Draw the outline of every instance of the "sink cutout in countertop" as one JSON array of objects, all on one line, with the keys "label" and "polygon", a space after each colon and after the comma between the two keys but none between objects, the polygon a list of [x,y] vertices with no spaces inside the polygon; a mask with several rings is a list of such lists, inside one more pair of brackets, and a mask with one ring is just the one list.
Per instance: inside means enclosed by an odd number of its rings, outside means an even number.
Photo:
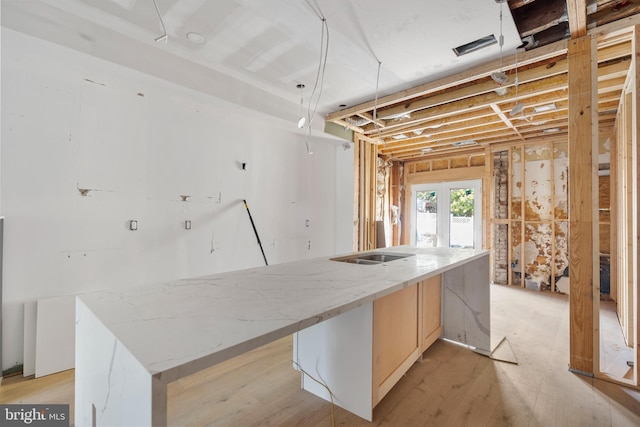
[{"label": "sink cutout in countertop", "polygon": [[398,253],[385,253],[373,252],[371,253],[363,253],[346,256],[335,258],[331,258],[330,260],[334,261],[366,265],[374,265],[414,256],[414,254]]}]

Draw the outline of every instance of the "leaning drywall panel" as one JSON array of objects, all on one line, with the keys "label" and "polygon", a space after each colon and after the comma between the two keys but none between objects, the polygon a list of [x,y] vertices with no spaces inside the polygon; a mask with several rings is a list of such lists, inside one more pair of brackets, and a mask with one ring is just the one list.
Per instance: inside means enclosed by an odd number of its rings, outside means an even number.
[{"label": "leaning drywall panel", "polygon": [[35,364],[35,374],[36,378],[74,368],[75,354],[75,296],[70,296],[39,299],[37,305],[37,318]]},{"label": "leaning drywall panel", "polygon": [[36,358],[36,340],[37,318],[37,301],[29,301],[24,304],[24,337],[23,360],[23,376],[30,376],[35,374]]}]

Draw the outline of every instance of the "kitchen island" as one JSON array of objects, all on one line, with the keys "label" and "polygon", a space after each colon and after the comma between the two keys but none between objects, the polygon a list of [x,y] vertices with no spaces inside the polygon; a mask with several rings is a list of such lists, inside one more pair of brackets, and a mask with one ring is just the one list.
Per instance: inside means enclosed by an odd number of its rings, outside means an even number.
[{"label": "kitchen island", "polygon": [[[404,321],[412,316],[395,316],[394,307],[415,306],[416,332],[432,321],[420,302],[440,288],[441,311],[434,333],[468,345],[481,352],[490,353],[488,251],[405,247],[373,251],[379,253],[410,255],[396,260],[362,264],[338,261],[325,257],[138,287],[122,291],[95,292],[77,297],[76,320],[76,384],[75,425],[80,426],[166,425],[167,403],[167,385],[171,382],[295,332],[294,365],[312,374],[340,377],[354,363],[370,367],[369,371],[353,372],[356,386],[350,381],[345,391],[340,384],[329,384],[334,394],[345,393],[335,403],[369,420],[372,409],[402,370],[406,370],[419,356],[425,345],[423,341],[385,378],[373,378],[389,368],[376,369],[374,358],[383,342],[373,339],[374,332],[363,335],[360,330],[389,328],[386,318]],[[303,380],[303,387],[323,397],[324,390],[316,390]],[[434,277],[441,277],[438,287],[426,285]],[[348,400],[353,394],[361,397],[356,404]],[[319,341],[318,334],[323,335],[326,342]],[[392,355],[384,360],[398,359]],[[374,317],[375,310],[383,314]]]}]

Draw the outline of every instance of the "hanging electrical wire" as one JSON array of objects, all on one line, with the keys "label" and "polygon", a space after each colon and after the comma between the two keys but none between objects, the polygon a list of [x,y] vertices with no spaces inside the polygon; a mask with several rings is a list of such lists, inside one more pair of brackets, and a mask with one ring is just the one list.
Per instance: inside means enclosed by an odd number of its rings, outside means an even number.
[{"label": "hanging electrical wire", "polygon": [[154,39],[154,41],[158,42],[163,41],[167,44],[168,38],[167,31],[158,7],[156,0],[153,0],[154,7],[163,31],[162,35]]},{"label": "hanging electrical wire", "polygon": [[[308,0],[305,1],[316,14],[321,21],[321,27],[320,58],[314,86],[309,101],[307,111],[307,131],[305,135],[305,141],[308,154],[313,154],[309,139],[311,132],[311,126],[316,114],[319,103],[322,95],[328,55],[329,43],[329,28],[325,17],[316,1],[312,0],[313,4]],[[318,92],[316,97],[316,91]]]},{"label": "hanging electrical wire", "polygon": [[500,58],[500,70],[491,74],[491,78],[499,85],[501,86],[509,82],[509,78],[503,70],[503,47],[504,43],[503,26],[503,3],[507,0],[496,0],[496,2],[500,4],[500,12],[499,16],[500,24],[500,34],[499,38]]},{"label": "hanging electrical wire", "polygon": [[381,140],[381,130],[378,123],[377,116],[377,107],[379,92],[379,85],[381,66],[382,64],[380,60],[376,58],[378,64],[376,82],[375,97],[374,101],[373,120],[374,125],[378,135],[378,139]]},{"label": "hanging electrical wire", "polygon": [[516,48],[515,57],[515,101],[516,103],[510,112],[510,116],[513,117],[522,112],[524,108],[524,102],[519,102],[518,97],[519,84],[518,73],[518,52],[521,46]]}]

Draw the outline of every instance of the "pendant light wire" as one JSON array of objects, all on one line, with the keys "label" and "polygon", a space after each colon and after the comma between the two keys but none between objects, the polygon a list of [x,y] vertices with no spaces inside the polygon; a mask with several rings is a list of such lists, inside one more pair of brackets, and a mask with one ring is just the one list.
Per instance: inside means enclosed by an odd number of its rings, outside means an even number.
[{"label": "pendant light wire", "polygon": [[309,101],[307,112],[308,119],[307,130],[305,137],[305,141],[308,154],[313,154],[309,139],[311,132],[311,125],[316,114],[320,100],[322,95],[328,55],[329,45],[329,29],[326,18],[323,13],[316,0],[312,0],[313,4],[308,0],[306,0],[307,5],[313,10],[321,21],[321,28],[322,28],[320,44],[320,57],[314,85]]},{"label": "pendant light wire", "polygon": [[156,0],[152,0],[154,5],[155,10],[157,15],[163,31],[162,35],[154,39],[157,42],[164,41],[166,44],[168,40],[168,37],[165,25],[157,4]]},{"label": "pendant light wire", "polygon": [[376,59],[378,62],[376,82],[375,98],[374,102],[373,119],[374,125],[378,135],[378,139],[381,139],[381,130],[378,123],[377,116],[377,107],[379,92],[379,86],[381,66],[382,64],[380,60]]}]

